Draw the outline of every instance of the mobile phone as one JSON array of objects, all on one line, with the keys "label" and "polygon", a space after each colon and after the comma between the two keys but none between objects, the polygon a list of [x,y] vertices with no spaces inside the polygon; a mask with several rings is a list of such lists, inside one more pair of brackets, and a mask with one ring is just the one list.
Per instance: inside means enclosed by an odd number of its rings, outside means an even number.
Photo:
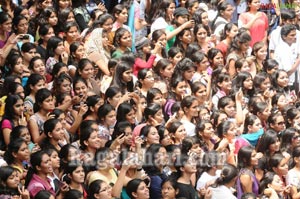
[{"label": "mobile phone", "polygon": [[22,37],[18,37],[22,40],[26,40],[29,39],[29,35],[25,34],[25,35],[20,36]]}]

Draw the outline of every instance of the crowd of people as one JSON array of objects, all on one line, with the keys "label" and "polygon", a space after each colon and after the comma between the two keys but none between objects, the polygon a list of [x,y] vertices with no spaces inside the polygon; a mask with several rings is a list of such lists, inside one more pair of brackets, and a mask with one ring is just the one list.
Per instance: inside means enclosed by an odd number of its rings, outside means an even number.
[{"label": "crowd of people", "polygon": [[275,1],[261,0],[236,1],[232,0],[200,1],[196,0],[35,0],[0,0],[0,66],[1,71],[0,104],[0,199],[109,199],[113,198],[130,199],[244,199],[267,198],[273,199],[300,198],[300,105],[299,101],[300,27],[300,0]]}]

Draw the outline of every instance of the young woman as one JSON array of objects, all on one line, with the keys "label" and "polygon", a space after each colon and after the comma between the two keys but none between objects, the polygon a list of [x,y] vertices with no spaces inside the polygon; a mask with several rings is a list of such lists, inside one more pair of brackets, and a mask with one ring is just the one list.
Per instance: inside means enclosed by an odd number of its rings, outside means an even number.
[{"label": "young woman", "polygon": [[228,164],[224,166],[221,172],[221,176],[216,180],[214,185],[213,186],[208,189],[210,189],[212,193],[211,194],[213,198],[220,198],[225,197],[229,199],[236,199],[236,195],[235,197],[230,189],[230,188],[234,186],[236,182],[236,180],[238,176],[238,170],[234,165]]},{"label": "young woman", "polygon": [[290,194],[291,197],[297,197],[298,194],[299,196],[299,192],[298,188],[300,184],[299,178],[298,177],[300,174],[299,170],[300,166],[299,162],[300,152],[300,148],[299,146],[295,148],[294,148],[292,152],[292,166],[291,168],[288,172],[286,178],[286,183],[287,185],[291,185]]},{"label": "young woman", "polygon": [[173,120],[175,121],[171,121],[167,126],[167,129],[172,140],[172,144],[179,146],[181,145],[183,140],[187,135],[185,128],[181,122],[176,120]]},{"label": "young woman", "polygon": [[203,143],[202,150],[206,152],[210,151],[214,149],[215,140],[213,138],[214,130],[212,124],[209,120],[202,120],[197,124],[196,129],[196,135]]},{"label": "young woman", "polygon": [[288,191],[288,188],[284,186],[284,184],[281,180],[279,176],[273,172],[268,172],[261,181],[260,185],[260,189],[263,194],[263,196],[266,196],[270,198],[283,198],[288,197],[285,193],[285,191]]},{"label": "young woman", "polygon": [[163,94],[164,97],[167,97],[168,92],[169,88],[169,84],[174,70],[174,67],[173,67],[171,62],[167,59],[162,59],[160,60],[159,60],[153,70],[155,73],[155,82],[153,87],[156,88],[160,89]]},{"label": "young woman", "polygon": [[46,59],[47,50],[47,45],[48,41],[51,37],[55,36],[54,31],[54,29],[48,24],[43,24],[45,25],[41,25],[38,32],[40,36],[40,39],[38,41],[37,51],[41,56],[42,59]]},{"label": "young woman", "polygon": [[236,24],[232,23],[227,23],[224,28],[223,33],[220,38],[220,41],[216,46],[217,49],[221,50],[223,57],[226,57],[227,53],[227,50],[231,43],[234,37],[238,32],[238,28]]},{"label": "young woman", "polygon": [[65,50],[65,48],[63,44],[63,40],[61,38],[54,36],[49,39],[47,43],[46,58],[45,57],[46,63],[46,69],[49,74],[51,75],[54,64],[55,64],[60,61],[66,64],[68,63],[68,55]]},{"label": "young woman", "polygon": [[116,48],[114,52],[113,52],[111,57],[116,59],[121,57],[122,54],[126,52],[130,52],[132,50],[130,50],[132,43],[132,37],[130,32],[125,28],[119,28],[115,33],[113,44]]},{"label": "young woman", "polygon": [[179,47],[182,52],[185,52],[188,46],[188,45],[192,43],[192,33],[190,29],[188,28],[183,30],[176,36],[176,39],[174,45],[175,47]]},{"label": "young woman", "polygon": [[162,182],[162,199],[175,199],[177,194],[178,194],[178,189],[177,182],[174,180],[170,178],[168,178]]},{"label": "young woman", "polygon": [[130,64],[124,61],[120,61],[122,62],[119,62],[116,68],[116,70],[112,81],[111,86],[118,87],[123,95],[127,93],[128,92],[133,92],[133,86],[132,67]]},{"label": "young woman", "polygon": [[72,189],[79,191],[83,196],[83,198],[87,198],[87,190],[86,192],[84,185],[83,187],[85,176],[85,174],[83,166],[79,163],[76,163],[72,165],[68,165],[64,171],[66,176],[65,176],[64,180],[66,181],[72,191]]},{"label": "young woman", "polygon": [[134,179],[130,181],[129,181],[126,187],[126,191],[130,199],[149,199],[150,197],[149,189],[145,182],[143,180],[139,179]]},{"label": "young woman", "polygon": [[252,55],[254,55],[256,59],[255,58],[254,64],[255,62],[256,73],[254,74],[261,72],[263,69],[263,63],[266,59],[267,55],[267,47],[264,42],[255,42],[253,46]]},{"label": "young woman", "polygon": [[216,17],[215,18],[212,23],[212,29],[217,38],[220,39],[221,33],[223,30],[225,25],[231,21],[233,12],[234,10],[233,6],[230,3],[226,2],[220,2],[217,6],[217,8],[218,12]]},{"label": "young woman", "polygon": [[252,47],[256,42],[260,41],[267,42],[268,18],[264,12],[259,11],[260,7],[260,3],[259,0],[247,0],[247,5],[248,7],[247,12],[243,13],[239,16],[239,20],[240,26],[249,29],[251,38],[250,46]]},{"label": "young woman", "polygon": [[3,140],[3,147],[7,146],[10,142],[10,134],[13,128],[19,125],[23,125],[26,126],[27,124],[26,117],[25,119],[24,112],[24,102],[22,98],[18,95],[9,95],[6,100],[5,103],[6,103],[5,108],[4,115],[1,124],[1,132],[2,130],[1,136]]},{"label": "young woman", "polygon": [[197,98],[192,96],[188,96],[184,98],[183,99],[181,102],[181,107],[184,113],[184,115],[181,119],[180,121],[181,121],[185,128],[188,136],[193,136],[197,133],[195,132],[196,126],[195,127],[196,119],[198,116],[199,118],[199,104]]},{"label": "young woman", "polygon": [[112,190],[111,186],[106,182],[103,180],[94,180],[88,187],[88,199],[111,199],[112,197],[112,193],[111,195]]},{"label": "young woman", "polygon": [[[158,48],[156,52],[156,58],[153,65],[156,66],[156,64],[160,59],[165,58],[167,57],[166,50],[166,32],[163,30],[157,30],[152,33],[152,39],[151,37],[152,45],[151,45],[153,52],[155,48]],[[160,48],[157,47],[159,44]]]},{"label": "young woman", "polygon": [[37,53],[37,46],[33,43],[27,42],[23,44],[21,48],[21,54],[23,58],[23,72],[22,77],[29,77],[30,75],[29,66],[31,59],[37,56],[42,56]]},{"label": "young woman", "polygon": [[9,37],[9,35],[12,30],[12,19],[9,15],[9,14],[5,12],[1,12],[0,15],[0,49],[2,49],[5,45]]},{"label": "young woman", "polygon": [[86,103],[88,107],[88,111],[83,115],[83,119],[86,120],[93,120],[98,121],[99,119],[97,114],[100,106],[101,106],[103,101],[101,100],[100,96],[96,95],[92,95],[87,97]]},{"label": "young woman", "polygon": [[16,169],[17,172],[21,183],[24,184],[27,173],[29,158],[30,158],[30,154],[28,146],[26,142],[26,141],[21,138],[17,138],[16,140],[12,140],[8,145],[6,153],[4,155],[4,159],[7,163],[9,165],[15,169]]},{"label": "young woman", "polygon": [[230,77],[229,74],[225,73],[221,73],[217,76],[216,81],[214,89],[214,93],[212,99],[213,106],[217,111],[218,104],[220,99],[225,96],[229,95],[230,92],[232,88],[232,82]]},{"label": "young woman", "polygon": [[197,24],[194,29],[195,41],[200,48],[202,52],[206,54],[207,53],[209,49],[213,48],[215,46],[213,42],[212,43],[209,37],[208,38],[208,34],[209,30],[208,27],[203,25],[204,24]]},{"label": "young woman", "polygon": [[54,109],[54,105],[52,93],[48,90],[48,89],[45,88],[38,90],[35,97],[36,101],[34,105],[34,112],[35,114],[30,117],[29,124],[29,129],[34,143],[39,143],[46,137],[43,133],[43,127],[44,123],[48,118],[48,113]]},{"label": "young woman", "polygon": [[72,43],[80,40],[80,37],[79,28],[76,22],[72,22],[73,21],[69,22],[65,22],[64,31],[64,45],[65,49],[68,54],[70,53],[69,48],[70,50],[70,46]]},{"label": "young woman", "polygon": [[92,77],[93,77],[93,72],[94,68],[92,62],[89,60],[85,58],[84,58],[79,61],[77,70],[75,76],[76,77],[80,77],[84,79],[87,83],[88,87],[88,90],[93,92],[94,94],[99,95],[101,94],[100,91],[99,85],[97,83]]},{"label": "young woman", "polygon": [[27,189],[22,189],[25,187],[19,188],[19,186],[20,180],[16,170],[13,167],[9,166],[3,166],[1,167],[0,168],[0,197],[7,198],[19,197],[22,198],[30,198],[29,193]]},{"label": "young woman", "polygon": [[258,165],[258,160],[259,156],[255,150],[252,146],[245,146],[241,148],[240,149],[238,153],[238,166],[240,169],[239,176],[237,180],[237,188],[238,198],[240,198],[241,197],[243,193],[253,192],[257,197],[259,193],[259,183],[254,173],[254,167]]},{"label": "young woman", "polygon": [[113,15],[115,20],[114,21],[112,31],[115,31],[120,28],[125,28],[130,31],[130,28],[126,25],[124,24],[127,22],[128,16],[128,12],[127,8],[123,5],[119,4],[114,7],[112,11],[112,15]]},{"label": "young woman", "polygon": [[139,89],[141,94],[146,97],[147,97],[147,93],[149,89],[153,87],[154,83],[154,76],[153,71],[147,69],[143,69],[138,72],[138,80],[140,85],[138,85],[140,89]]},{"label": "young woman", "polygon": [[151,29],[150,27],[151,32],[155,32],[153,31],[160,29],[164,29],[169,25],[170,25],[173,19],[173,14],[176,7],[175,6],[175,2],[171,0],[164,0],[159,4],[153,5],[153,11],[151,8],[150,13],[152,13],[153,13],[153,16],[150,15],[152,14],[149,14],[149,18],[151,21]]},{"label": "young woman", "polygon": [[58,119],[48,119],[44,124],[44,133],[46,138],[43,140],[42,149],[49,149],[49,148],[53,149],[59,152],[62,146],[62,142],[65,141],[64,133],[64,129],[61,123]]},{"label": "young woman", "polygon": [[27,188],[30,194],[30,197],[35,197],[37,193],[41,190],[46,190],[50,192],[55,198],[56,194],[54,190],[48,180],[47,175],[53,172],[51,161],[49,156],[46,152],[42,151],[37,151],[39,152],[32,153],[30,158],[31,162],[31,166],[28,174],[27,175],[26,182]]}]

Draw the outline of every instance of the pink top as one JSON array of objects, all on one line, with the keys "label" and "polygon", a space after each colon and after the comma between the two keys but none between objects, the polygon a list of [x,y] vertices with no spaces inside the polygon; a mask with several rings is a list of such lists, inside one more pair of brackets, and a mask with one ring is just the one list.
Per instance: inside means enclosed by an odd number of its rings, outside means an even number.
[{"label": "pink top", "polygon": [[4,128],[12,129],[12,127],[11,123],[8,119],[4,119],[2,123],[1,129],[6,129]]},{"label": "pink top", "polygon": [[139,58],[136,58],[135,61],[133,68],[133,73],[136,77],[137,75],[139,70],[146,68],[152,68],[154,62],[156,57],[155,55],[151,55],[146,63],[144,60],[143,60]]},{"label": "pink top", "polygon": [[[262,41],[268,28],[268,19],[265,13],[261,12],[262,14],[259,19],[255,20],[255,21],[249,30],[252,39],[250,43],[251,48],[256,42],[261,41]],[[243,23],[241,24],[248,24],[254,16],[248,12],[244,13],[243,13],[239,16],[239,20]]]},{"label": "pink top", "polygon": [[38,192],[42,190],[46,190],[49,191],[55,198],[55,192],[50,184],[50,180],[49,179],[46,181],[37,175],[35,174],[33,174],[33,176],[28,185],[27,190],[29,191],[31,199],[32,198],[34,198]]}]

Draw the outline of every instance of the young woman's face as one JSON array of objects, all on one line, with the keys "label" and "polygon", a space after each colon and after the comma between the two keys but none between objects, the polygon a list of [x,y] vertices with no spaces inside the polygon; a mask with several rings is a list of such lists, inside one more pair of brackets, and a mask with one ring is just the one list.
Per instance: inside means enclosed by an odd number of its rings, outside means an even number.
[{"label": "young woman's face", "polygon": [[187,135],[187,133],[185,127],[182,125],[178,127],[174,135],[175,140],[182,141]]},{"label": "young woman's face", "polygon": [[253,124],[248,126],[249,133],[252,133],[256,132],[262,128],[261,122],[259,118],[257,118],[254,122]]},{"label": "young woman's face", "polygon": [[49,8],[47,7],[52,7],[53,5],[53,4],[52,0],[46,0],[42,2],[41,5],[42,9]]},{"label": "young woman's face", "polygon": [[8,20],[1,24],[0,25],[0,29],[1,29],[5,32],[11,32],[12,30],[12,20],[10,17]]},{"label": "young woman's face", "polygon": [[160,71],[162,77],[169,78],[171,78],[174,71],[174,66],[173,68],[172,64],[169,64],[166,68]]},{"label": "young woman's face", "polygon": [[115,15],[117,21],[122,24],[126,22],[128,18],[128,11],[125,7],[121,12],[121,13]]},{"label": "young woman's face", "polygon": [[209,21],[208,14],[207,12],[203,12],[201,15],[201,21],[204,26],[208,26],[209,25]]},{"label": "young woman's face", "polygon": [[26,142],[23,142],[18,151],[15,155],[13,152],[13,154],[16,160],[20,161],[20,162],[24,161],[28,161],[30,157],[30,152],[28,146]]},{"label": "young woman's face", "polygon": [[159,104],[161,107],[163,106],[165,101],[164,100],[163,95],[161,93],[157,93],[153,99],[153,103]]},{"label": "young woman's face", "polygon": [[130,32],[128,31],[127,31],[121,36],[120,41],[120,46],[125,47],[126,47],[130,48],[132,44],[132,37]]},{"label": "young woman's face", "polygon": [[172,59],[171,57],[171,61],[173,65],[175,65],[180,61],[182,60],[183,56],[184,55],[180,52],[178,52]]},{"label": "young woman's face", "polygon": [[191,81],[195,72],[195,68],[193,67],[191,68],[187,69],[189,70],[183,72],[183,76],[185,80]]},{"label": "young woman's face", "polygon": [[26,17],[27,20],[30,20],[31,18],[30,13],[29,15],[29,10],[25,8],[24,7],[20,14]]},{"label": "young woman's face", "polygon": [[251,166],[257,166],[258,164],[258,155],[256,151],[254,149],[251,154],[251,161],[250,162]]},{"label": "young woman's face", "polygon": [[92,124],[92,127],[93,131],[90,135],[90,136],[85,142],[86,145],[90,148],[95,149],[99,149],[100,147],[100,139],[98,135],[98,125],[96,124]]},{"label": "young woman's face", "polygon": [[48,19],[48,23],[52,26],[58,25],[57,24],[58,20],[57,16],[55,12],[52,12],[49,18]]},{"label": "young woman's face", "polygon": [[166,147],[161,147],[158,152],[159,153],[155,154],[155,158],[154,162],[155,160],[154,164],[158,167],[165,166],[167,165],[169,161],[168,160],[169,157],[165,148]]},{"label": "young woman's face", "polygon": [[240,48],[243,53],[246,53],[248,51],[250,44],[250,42],[245,42],[240,44]]},{"label": "young woman's face", "polygon": [[192,41],[192,36],[191,31],[187,30],[189,31],[185,31],[185,32],[181,38],[181,42],[185,44],[190,44]]},{"label": "young woman's face", "polygon": [[166,34],[162,34],[158,39],[156,43],[158,42],[164,47],[165,47],[167,42],[166,38]]},{"label": "young woman's face", "polygon": [[244,88],[248,90],[251,90],[253,87],[253,81],[251,76],[248,77],[248,79],[247,77],[245,81],[244,79],[243,86]]},{"label": "young woman's face", "polygon": [[232,87],[232,83],[230,79],[226,79],[220,83],[218,83],[218,87],[219,86],[221,90],[226,91],[230,91]]},{"label": "young woman's face", "polygon": [[211,123],[206,123],[203,132],[201,132],[202,137],[205,139],[211,139],[213,135],[214,131],[213,127]]},{"label": "young woman's face", "polygon": [[119,92],[111,98],[108,98],[109,103],[114,107],[117,107],[118,103],[119,103],[122,96],[122,94],[123,93]]},{"label": "young woman's face", "polygon": [[132,128],[128,126],[128,128],[127,126],[124,130],[125,137],[124,135],[124,144],[128,145],[126,146],[131,146],[132,144],[132,140],[133,142],[132,137],[133,139],[132,132]]},{"label": "young woman's face", "polygon": [[210,112],[205,108],[204,108],[199,111],[199,115],[201,119],[209,120],[210,118]]},{"label": "young woman's face", "polygon": [[28,30],[28,21],[27,19],[23,19],[19,21],[19,24],[18,22],[16,29],[17,27],[17,33],[20,34],[27,34]]},{"label": "young woman's face", "polygon": [[60,159],[58,155],[57,151],[53,151],[50,157],[52,164],[53,169],[58,169],[60,166]]},{"label": "young woman's face", "polygon": [[76,95],[81,96],[86,96],[88,91],[88,87],[87,86],[84,82],[80,81],[76,83],[75,86],[74,91]]},{"label": "young woman's face", "polygon": [[259,10],[260,8],[260,4],[261,6],[260,0],[252,0],[251,3],[248,4],[248,5],[251,11],[252,10]]},{"label": "young woman's face", "polygon": [[183,15],[181,16],[177,16],[176,20],[179,25],[181,25],[188,21],[188,15]]},{"label": "young woman's face", "polygon": [[42,160],[38,170],[40,173],[47,174],[51,174],[53,172],[52,163],[51,159],[50,159],[49,155],[45,154],[42,156]]},{"label": "young woman's face", "polygon": [[49,27],[48,33],[46,35],[42,36],[41,37],[46,44],[50,38],[54,36],[55,36],[54,31],[55,30],[51,27],[50,29]]},{"label": "young woman's face", "polygon": [[177,195],[176,191],[170,182],[171,181],[169,181],[165,182],[162,186],[162,198],[165,199],[172,199],[176,198],[176,193]]},{"label": "young woman's face", "polygon": [[287,161],[284,157],[280,162],[278,166],[277,166],[275,170],[274,168],[275,173],[280,176],[286,175],[288,172],[288,166]]},{"label": "young woman's face", "polygon": [[231,101],[224,107],[224,111],[227,115],[229,117],[233,118],[235,115],[235,103],[232,101]]},{"label": "young woman's face", "polygon": [[148,134],[146,139],[147,143],[148,144],[150,145],[156,143],[154,144],[159,144],[160,139],[157,129],[155,127],[151,127]]},{"label": "young woman's face", "polygon": [[287,73],[283,71],[281,71],[278,76],[277,81],[278,86],[279,86],[283,88],[287,87],[289,82],[289,78]]},{"label": "young woman's face", "polygon": [[168,131],[166,130],[165,129],[163,136],[162,140],[161,138],[161,143],[163,146],[167,146],[171,144],[172,144],[172,140],[170,139],[170,135]]},{"label": "young woman's face", "polygon": [[65,48],[62,40],[61,42],[59,42],[55,50],[54,49],[54,53],[57,55],[61,55],[65,50]]},{"label": "young woman's face", "polygon": [[114,110],[110,111],[105,117],[105,121],[104,121],[107,126],[114,126],[116,121],[116,111]]},{"label": "young woman's face", "polygon": [[6,186],[9,188],[13,189],[17,189],[20,182],[20,179],[18,175],[17,171],[15,171],[7,178],[6,182]]},{"label": "young woman's face", "polygon": [[131,109],[129,113],[126,114],[126,119],[129,123],[134,124],[135,124],[135,120],[136,114],[134,110],[135,109]]},{"label": "young woman's face", "polygon": [[14,111],[14,115],[18,118],[21,117],[24,111],[24,103],[22,99],[18,99],[17,101],[13,106]]},{"label": "young woman's face", "polygon": [[51,111],[55,108],[54,103],[53,96],[49,96],[49,97],[45,99],[42,103],[42,109],[46,110],[47,111]]},{"label": "young woman's face", "polygon": [[191,115],[193,117],[198,117],[199,115],[199,105],[198,100],[194,100],[191,105],[190,107],[186,107],[185,110],[184,109],[186,115]]},{"label": "young woman's face", "polygon": [[233,25],[231,29],[228,33],[228,35],[227,33],[228,37],[232,39],[233,37],[234,39],[234,37],[238,32],[238,27],[235,25]]},{"label": "young woman's face", "polygon": [[192,15],[197,11],[199,7],[199,3],[197,2],[195,2],[193,6],[190,8],[189,9],[190,15]]},{"label": "young woman's face", "polygon": [[22,57],[19,57],[16,63],[13,68],[13,73],[17,74],[18,75],[22,75],[23,71],[23,66],[24,68],[23,61]]},{"label": "young woman's face", "polygon": [[279,110],[283,110],[288,104],[289,103],[288,100],[285,95],[281,95],[278,100],[277,103],[277,107],[278,105]]},{"label": "young woman's face", "polygon": [[153,117],[156,121],[157,123],[161,124],[164,120],[163,112],[164,111],[160,110],[158,112],[157,110],[157,114],[156,112]]},{"label": "young woman's face", "polygon": [[25,95],[23,86],[19,85],[16,90],[15,93],[12,94],[19,95],[23,100],[25,97]]},{"label": "young woman's face", "polygon": [[199,28],[196,34],[196,37],[197,41],[205,41],[207,37],[207,30],[203,28]]},{"label": "young woman's face", "polygon": [[170,3],[170,4],[166,11],[167,15],[169,18],[172,17],[176,7],[175,3]]},{"label": "young woman's face", "polygon": [[154,78],[153,73],[152,71],[148,71],[146,74],[145,78],[142,80],[141,79],[142,87],[149,88],[153,87],[154,83]]},{"label": "young woman's face", "polygon": [[64,129],[61,123],[62,122],[58,122],[53,130],[50,134],[51,137],[50,138],[56,141],[63,140],[64,138]]},{"label": "young woman's face", "polygon": [[107,33],[110,33],[112,31],[113,25],[113,19],[111,18],[107,19],[106,21],[102,26],[103,29],[106,30]]},{"label": "young woman's face", "polygon": [[84,170],[82,166],[78,166],[72,173],[73,174],[70,174],[72,181],[73,181],[80,184],[84,183],[84,181],[85,175]]},{"label": "young woman's face", "polygon": [[92,78],[94,72],[94,68],[92,64],[91,63],[87,63],[83,68],[82,70],[79,70],[79,73],[82,78],[87,80],[91,78]]},{"label": "young woman's face", "polygon": [[197,96],[198,101],[204,102],[206,100],[207,96],[207,91],[205,86],[203,85],[201,85],[197,91],[194,95],[195,95],[196,98]]},{"label": "young woman's face", "polygon": [[39,89],[44,88],[45,88],[45,80],[41,79],[43,80],[39,80],[34,86],[30,86],[33,93],[36,93]]},{"label": "young woman's face", "polygon": [[134,198],[144,199],[148,199],[150,198],[149,191],[149,190],[146,184],[144,183],[146,182],[141,182],[138,187],[135,193],[133,193],[136,197]]},{"label": "young woman's face", "polygon": [[185,81],[181,81],[183,82],[179,82],[176,87],[174,92],[175,92],[178,97],[182,98],[186,93],[186,91],[187,85]]},{"label": "young woman's face", "polygon": [[37,56],[37,53],[36,48],[32,48],[34,49],[31,49],[27,52],[22,52],[22,54],[24,61],[28,62],[29,63],[33,57]]},{"label": "young woman's face", "polygon": [[279,192],[283,192],[285,188],[284,185],[284,184],[281,179],[278,175],[274,175],[273,181],[271,182],[270,187],[274,189],[275,191],[279,193]]},{"label": "young woman's face", "polygon": [[21,130],[20,137],[24,139],[27,144],[29,144],[31,140],[31,137],[28,129],[26,128],[24,128]]},{"label": "young woman's face", "polygon": [[259,49],[256,53],[256,55],[257,59],[261,60],[265,60],[267,55],[267,46],[263,46],[263,47]]},{"label": "young woman's face", "polygon": [[66,22],[75,22],[75,17],[73,12],[71,11],[68,16]]},{"label": "young woman's face", "polygon": [[223,17],[224,18],[228,21],[230,21],[232,17],[233,11],[234,13],[234,8],[230,5],[229,4],[225,10],[224,10],[222,15]]},{"label": "young woman's face", "polygon": [[58,0],[58,4],[60,9],[64,9],[70,7],[71,5],[71,4],[70,0]]},{"label": "young woman's face", "polygon": [[219,51],[215,57],[213,57],[213,65],[215,66],[220,65],[224,65],[224,61],[223,54],[220,52]]},{"label": "young woman's face", "polygon": [[131,81],[132,81],[132,76],[133,72],[132,69],[131,69],[124,71],[122,75],[122,80],[127,83]]},{"label": "young woman's face", "polygon": [[80,60],[80,59],[84,58],[85,50],[83,45],[79,45],[77,49],[73,55],[74,56],[76,60]]},{"label": "young woman's face", "polygon": [[73,26],[67,31],[66,36],[66,40],[70,42],[71,43],[77,41],[77,40],[79,37],[79,32],[77,26]]},{"label": "young woman's face", "polygon": [[227,132],[226,135],[226,137],[230,142],[236,137],[237,133],[237,129],[235,123],[232,123],[231,122],[230,127]]},{"label": "young woman's face", "polygon": [[64,79],[62,83],[60,84],[59,89],[60,93],[66,93],[70,94],[71,92],[72,87],[71,89],[71,83],[68,79]]},{"label": "young woman's face", "polygon": [[34,60],[33,69],[32,67],[33,73],[34,73],[38,74],[42,76],[44,76],[46,72],[46,70],[45,65],[43,60],[39,59],[38,58],[35,62]]},{"label": "young woman's face", "polygon": [[269,148],[270,152],[274,153],[275,152],[279,151],[280,147],[280,142],[278,138],[275,139],[277,140],[273,143],[269,145]]},{"label": "young woman's face", "polygon": [[205,56],[201,62],[197,64],[197,68],[198,72],[205,72],[210,65],[210,64],[207,57]]},{"label": "young woman's face", "polygon": [[266,77],[268,78],[264,78],[266,79],[260,84],[260,89],[263,91],[267,91],[265,90],[270,89],[271,85],[270,78]]},{"label": "young woman's face", "polygon": [[80,151],[74,147],[70,147],[67,159],[68,162],[76,161],[80,161]]},{"label": "young woman's face", "polygon": [[95,194],[97,199],[111,199],[112,197],[111,193],[112,189],[112,188],[109,184],[104,181],[103,181],[100,186],[101,188],[98,194]]}]

